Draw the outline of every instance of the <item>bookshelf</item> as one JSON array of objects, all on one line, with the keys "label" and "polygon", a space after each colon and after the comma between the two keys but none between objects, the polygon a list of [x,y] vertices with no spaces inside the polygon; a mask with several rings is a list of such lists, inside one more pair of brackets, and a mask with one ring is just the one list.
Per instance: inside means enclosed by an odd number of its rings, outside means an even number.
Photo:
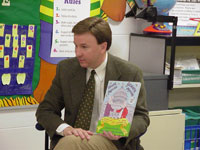
[{"label": "bookshelf", "polygon": [[[139,34],[135,33],[130,33],[130,42],[129,61],[135,64],[142,69],[143,72],[146,73],[156,74],[164,77],[165,69],[165,64],[166,60],[171,60],[171,36],[159,36]],[[169,89],[167,85],[163,85],[163,79],[162,82],[162,86],[167,88],[159,89],[160,86],[152,87],[153,83],[148,87],[147,92],[147,101],[153,102],[154,108],[157,104],[154,103],[155,99],[164,105],[163,108],[173,107],[183,105],[181,106],[194,105],[200,105],[199,94],[200,84],[190,84],[174,85],[172,89]],[[187,55],[191,54],[195,55],[200,58],[200,37],[192,37],[178,36],[176,38],[175,55],[175,59],[172,61],[175,61],[177,53],[181,53],[183,55]],[[158,94],[161,89],[165,94]],[[169,76],[165,79],[169,82]],[[148,91],[151,92],[148,98]],[[152,93],[151,90],[156,90]],[[145,76],[145,78],[147,77],[149,76]]]},{"label": "bookshelf", "polygon": [[[172,37],[170,36],[150,35],[143,34],[131,33],[130,36],[130,51],[129,56],[131,57],[128,59],[137,65],[145,72],[149,72],[153,73],[164,74],[165,72],[165,63],[167,58],[167,56],[170,60],[172,56],[171,52],[172,53],[171,47]],[[176,48],[182,46],[187,47],[200,46],[200,37],[195,36],[197,37],[192,36],[188,37],[184,36],[178,36],[177,35],[175,44]],[[199,85],[193,84],[188,84],[184,85],[179,85],[181,86],[175,85],[174,88],[199,87]],[[191,53],[189,48],[187,53]],[[172,59],[173,63],[174,63],[175,59]],[[199,52],[200,54],[200,50],[199,48]],[[175,54],[176,56],[176,52],[175,50]],[[172,82],[170,81],[168,80],[168,82]]]}]

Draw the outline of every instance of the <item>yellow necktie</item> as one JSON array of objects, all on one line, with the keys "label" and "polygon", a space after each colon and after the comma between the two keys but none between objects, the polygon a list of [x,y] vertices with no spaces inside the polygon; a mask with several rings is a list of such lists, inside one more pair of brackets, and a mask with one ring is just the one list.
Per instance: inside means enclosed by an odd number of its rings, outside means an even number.
[{"label": "yellow necktie", "polygon": [[79,108],[77,117],[75,122],[75,126],[73,127],[77,128],[81,128],[87,130],[89,130],[90,126],[91,119],[93,108],[94,99],[95,89],[95,81],[94,77],[95,73],[95,70],[92,70],[91,73],[90,77],[87,83],[86,87],[84,91],[83,97]]}]

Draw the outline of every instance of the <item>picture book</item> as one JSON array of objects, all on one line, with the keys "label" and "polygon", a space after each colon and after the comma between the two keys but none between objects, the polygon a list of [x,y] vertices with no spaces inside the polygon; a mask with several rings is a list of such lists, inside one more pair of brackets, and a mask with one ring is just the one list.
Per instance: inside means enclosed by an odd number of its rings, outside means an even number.
[{"label": "picture book", "polygon": [[97,126],[96,131],[98,133],[103,133],[103,131],[108,131],[112,132],[113,135],[117,135],[127,137],[129,134],[130,129],[137,102],[138,96],[140,91],[141,83],[139,82],[118,81],[117,81],[109,81],[106,91],[106,96],[105,94],[104,102],[102,105],[100,116]]}]

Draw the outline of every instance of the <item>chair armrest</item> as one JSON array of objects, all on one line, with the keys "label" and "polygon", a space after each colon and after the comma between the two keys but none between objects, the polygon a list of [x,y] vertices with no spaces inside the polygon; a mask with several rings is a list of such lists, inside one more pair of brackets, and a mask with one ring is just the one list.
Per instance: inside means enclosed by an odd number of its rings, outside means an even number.
[{"label": "chair armrest", "polygon": [[47,133],[42,125],[38,123],[36,123],[35,128],[40,131],[45,131],[45,150],[49,150],[49,137]]},{"label": "chair armrest", "polygon": [[35,128],[40,131],[46,130],[44,128],[41,124],[37,123],[36,122]]}]

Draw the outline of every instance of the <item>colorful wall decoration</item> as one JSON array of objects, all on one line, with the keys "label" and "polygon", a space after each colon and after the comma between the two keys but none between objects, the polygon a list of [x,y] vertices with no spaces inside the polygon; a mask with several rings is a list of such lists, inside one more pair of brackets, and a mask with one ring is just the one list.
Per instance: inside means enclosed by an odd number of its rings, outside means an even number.
[{"label": "colorful wall decoration", "polygon": [[[40,23],[39,14],[40,0],[10,0],[8,5],[3,5],[3,3],[0,3],[0,21],[1,27],[4,26],[4,32],[0,28],[0,49],[4,49],[4,52],[0,54],[1,55],[0,62],[0,107],[21,106],[39,104],[33,96],[33,92],[38,84],[40,71],[40,59],[38,55],[39,51],[40,37]],[[26,44],[23,45],[21,42],[26,35]],[[30,29],[34,30],[30,36]],[[18,49],[18,53],[13,53],[17,51]],[[9,65],[7,62],[9,58]],[[15,49],[18,43],[17,49]]]},{"label": "colorful wall decoration", "polygon": [[35,55],[36,41],[36,33],[37,29],[35,25],[22,25],[14,24],[12,25],[0,24],[0,83],[1,81],[0,88],[0,95],[4,96],[9,95],[15,95],[32,94],[32,82],[33,76]]}]

